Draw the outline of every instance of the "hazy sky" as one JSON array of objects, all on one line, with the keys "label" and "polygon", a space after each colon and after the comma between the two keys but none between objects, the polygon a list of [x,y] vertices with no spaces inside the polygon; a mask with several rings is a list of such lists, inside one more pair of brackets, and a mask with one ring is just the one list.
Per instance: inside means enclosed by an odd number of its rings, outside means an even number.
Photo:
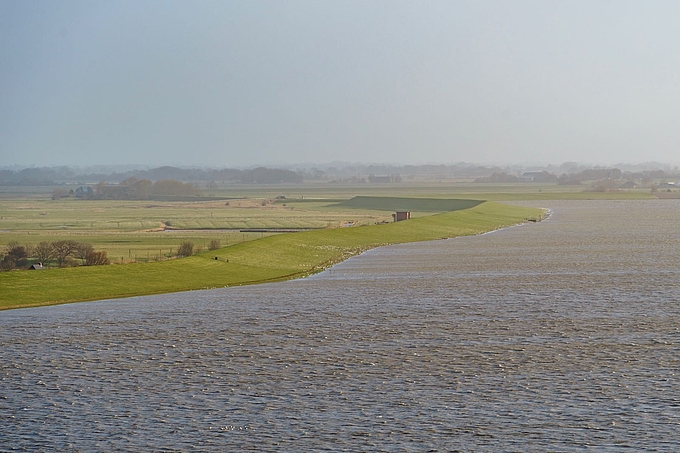
[{"label": "hazy sky", "polygon": [[374,163],[488,163],[576,161],[594,163],[680,162],[680,3],[676,1],[376,1],[228,1],[61,1],[0,0],[0,166],[120,164],[228,166],[344,161]]}]

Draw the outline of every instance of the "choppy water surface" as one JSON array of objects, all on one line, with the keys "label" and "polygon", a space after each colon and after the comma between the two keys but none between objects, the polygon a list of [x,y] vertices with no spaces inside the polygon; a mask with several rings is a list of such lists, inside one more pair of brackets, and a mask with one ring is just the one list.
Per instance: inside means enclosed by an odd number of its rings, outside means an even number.
[{"label": "choppy water surface", "polygon": [[551,220],[475,237],[399,246],[371,251],[312,278],[279,284],[0,312],[0,451],[583,451],[679,451],[680,439],[680,204],[674,200],[631,202],[550,202]]}]

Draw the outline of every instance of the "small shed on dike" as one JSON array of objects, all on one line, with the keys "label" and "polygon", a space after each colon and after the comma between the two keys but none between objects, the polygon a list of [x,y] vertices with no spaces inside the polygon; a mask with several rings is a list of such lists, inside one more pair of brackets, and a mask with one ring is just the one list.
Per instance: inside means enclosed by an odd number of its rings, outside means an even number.
[{"label": "small shed on dike", "polygon": [[411,211],[396,211],[396,213],[392,215],[394,222],[396,222],[410,219],[411,217]]}]

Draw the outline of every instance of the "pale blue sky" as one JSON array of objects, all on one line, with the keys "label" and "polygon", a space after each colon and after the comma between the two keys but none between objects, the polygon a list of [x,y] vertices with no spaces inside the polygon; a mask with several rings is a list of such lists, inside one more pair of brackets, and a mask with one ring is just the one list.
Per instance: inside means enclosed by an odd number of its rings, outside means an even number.
[{"label": "pale blue sky", "polygon": [[311,1],[64,1],[0,0],[0,166],[122,164],[228,166],[342,161],[388,163],[492,163],[581,161],[598,164],[651,161],[680,163],[680,2],[674,1]]}]

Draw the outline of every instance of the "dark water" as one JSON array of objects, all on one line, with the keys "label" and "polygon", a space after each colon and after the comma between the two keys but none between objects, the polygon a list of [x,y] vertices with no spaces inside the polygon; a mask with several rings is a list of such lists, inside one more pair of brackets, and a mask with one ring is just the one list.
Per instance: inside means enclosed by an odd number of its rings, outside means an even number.
[{"label": "dark water", "polygon": [[481,236],[376,249],[311,278],[288,283],[0,312],[0,451],[519,451],[680,451],[680,203],[675,200],[634,202],[553,202],[550,220]]}]

